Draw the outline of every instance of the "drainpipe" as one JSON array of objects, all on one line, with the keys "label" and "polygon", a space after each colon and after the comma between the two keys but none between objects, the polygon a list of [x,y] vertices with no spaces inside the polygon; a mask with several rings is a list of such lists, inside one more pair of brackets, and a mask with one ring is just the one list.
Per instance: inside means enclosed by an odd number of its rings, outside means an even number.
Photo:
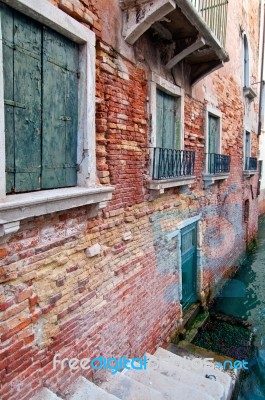
[{"label": "drainpipe", "polygon": [[261,69],[260,86],[260,90],[259,109],[259,117],[258,132],[258,136],[262,135],[261,134],[261,129],[263,121],[262,120],[262,116],[264,119],[264,115],[262,115],[264,112],[263,98],[264,90],[264,82],[263,77],[264,71],[263,73],[264,65],[264,58],[265,34],[265,6],[264,1],[262,5],[263,9],[263,31],[262,46],[262,50]]}]

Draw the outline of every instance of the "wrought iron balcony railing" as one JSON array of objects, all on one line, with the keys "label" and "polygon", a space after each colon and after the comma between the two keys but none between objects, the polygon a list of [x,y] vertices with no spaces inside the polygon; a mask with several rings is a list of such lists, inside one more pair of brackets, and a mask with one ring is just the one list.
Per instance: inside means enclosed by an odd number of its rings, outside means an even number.
[{"label": "wrought iron balcony railing", "polygon": [[231,160],[230,156],[213,153],[209,153],[208,156],[208,172],[211,174],[222,174],[229,173],[230,171],[230,160]]},{"label": "wrought iron balcony railing", "polygon": [[189,0],[196,9],[210,29],[212,31],[223,47],[225,47],[226,37],[227,20],[228,0]]},{"label": "wrought iron balcony railing", "polygon": [[153,154],[153,168],[152,179],[157,180],[175,178],[189,176],[194,176],[195,152],[191,151],[162,148],[156,147]]},{"label": "wrought iron balcony railing", "polygon": [[258,163],[257,158],[251,157],[247,157],[245,161],[245,170],[248,171],[256,171],[258,166]]}]

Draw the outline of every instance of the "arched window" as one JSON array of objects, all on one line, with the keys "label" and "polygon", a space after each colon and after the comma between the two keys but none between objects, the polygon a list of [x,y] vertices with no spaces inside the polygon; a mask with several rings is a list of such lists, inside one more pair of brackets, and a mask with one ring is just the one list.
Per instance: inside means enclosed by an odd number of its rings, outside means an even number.
[{"label": "arched window", "polygon": [[248,40],[246,35],[245,33],[243,37],[244,51],[244,87],[249,87],[250,85],[250,75],[249,58],[249,51]]}]

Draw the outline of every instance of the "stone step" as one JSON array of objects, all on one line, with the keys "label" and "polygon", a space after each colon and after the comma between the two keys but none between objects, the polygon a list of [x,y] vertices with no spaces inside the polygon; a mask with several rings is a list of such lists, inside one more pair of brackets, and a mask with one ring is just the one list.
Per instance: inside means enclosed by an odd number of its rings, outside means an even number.
[{"label": "stone step", "polygon": [[[101,388],[117,397],[122,400],[171,400],[164,394],[150,387],[140,383],[133,379],[128,376],[122,372],[123,373],[117,373],[114,375],[109,374],[107,380],[101,384]],[[173,399],[176,400],[176,395]],[[142,371],[143,373],[147,371]]]},{"label": "stone step", "polygon": [[31,400],[59,400],[63,398],[59,397],[51,391],[50,390],[46,388],[42,388]]},{"label": "stone step", "polygon": [[[146,368],[148,369],[144,371],[136,370],[126,370],[125,375],[138,382],[141,383],[150,389],[151,388],[156,390],[165,395],[168,400],[213,400],[214,398],[205,391],[202,387],[202,391],[196,389],[193,383],[192,379],[190,377],[190,382],[186,384],[177,380],[167,376],[155,370]],[[185,374],[189,375],[188,371],[184,371]]]},{"label": "stone step", "polygon": [[218,382],[224,387],[225,393],[225,399],[228,400],[231,398],[234,386],[233,381],[230,375],[214,367],[214,363],[212,367],[204,366],[199,368],[193,364],[192,360],[185,359],[162,348],[158,348],[154,355],[158,358],[168,362],[176,366],[180,366],[184,369],[193,373],[202,376],[200,377],[205,377],[206,375],[210,376],[212,375],[216,378],[216,382]]},{"label": "stone step", "polygon": [[192,381],[192,388],[201,392],[206,393],[214,399],[217,400],[226,400],[224,387],[218,382],[208,379],[203,376],[196,374],[191,371],[187,372],[187,370],[168,362],[163,359],[147,353],[147,370],[151,370],[156,371],[181,383],[190,387]]},{"label": "stone step", "polygon": [[67,399],[71,400],[116,400],[120,399],[113,395],[108,393],[90,381],[89,381],[83,377],[81,377],[77,379],[77,380],[71,388],[70,390],[73,394]]}]

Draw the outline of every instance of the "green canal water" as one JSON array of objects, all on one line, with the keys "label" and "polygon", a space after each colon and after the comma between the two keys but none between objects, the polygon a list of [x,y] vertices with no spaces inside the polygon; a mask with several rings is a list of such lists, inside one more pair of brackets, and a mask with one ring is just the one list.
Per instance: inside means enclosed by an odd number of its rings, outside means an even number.
[{"label": "green canal water", "polygon": [[[252,329],[255,336],[253,353],[249,359],[248,372],[245,376],[242,383],[240,392],[237,400],[265,400],[265,216],[260,217],[259,229],[258,246],[254,252],[244,265],[240,269],[233,279],[228,282],[218,297],[214,307],[216,311],[229,315],[240,317],[252,323]],[[237,339],[235,336],[234,342],[235,348],[237,345]]]}]

